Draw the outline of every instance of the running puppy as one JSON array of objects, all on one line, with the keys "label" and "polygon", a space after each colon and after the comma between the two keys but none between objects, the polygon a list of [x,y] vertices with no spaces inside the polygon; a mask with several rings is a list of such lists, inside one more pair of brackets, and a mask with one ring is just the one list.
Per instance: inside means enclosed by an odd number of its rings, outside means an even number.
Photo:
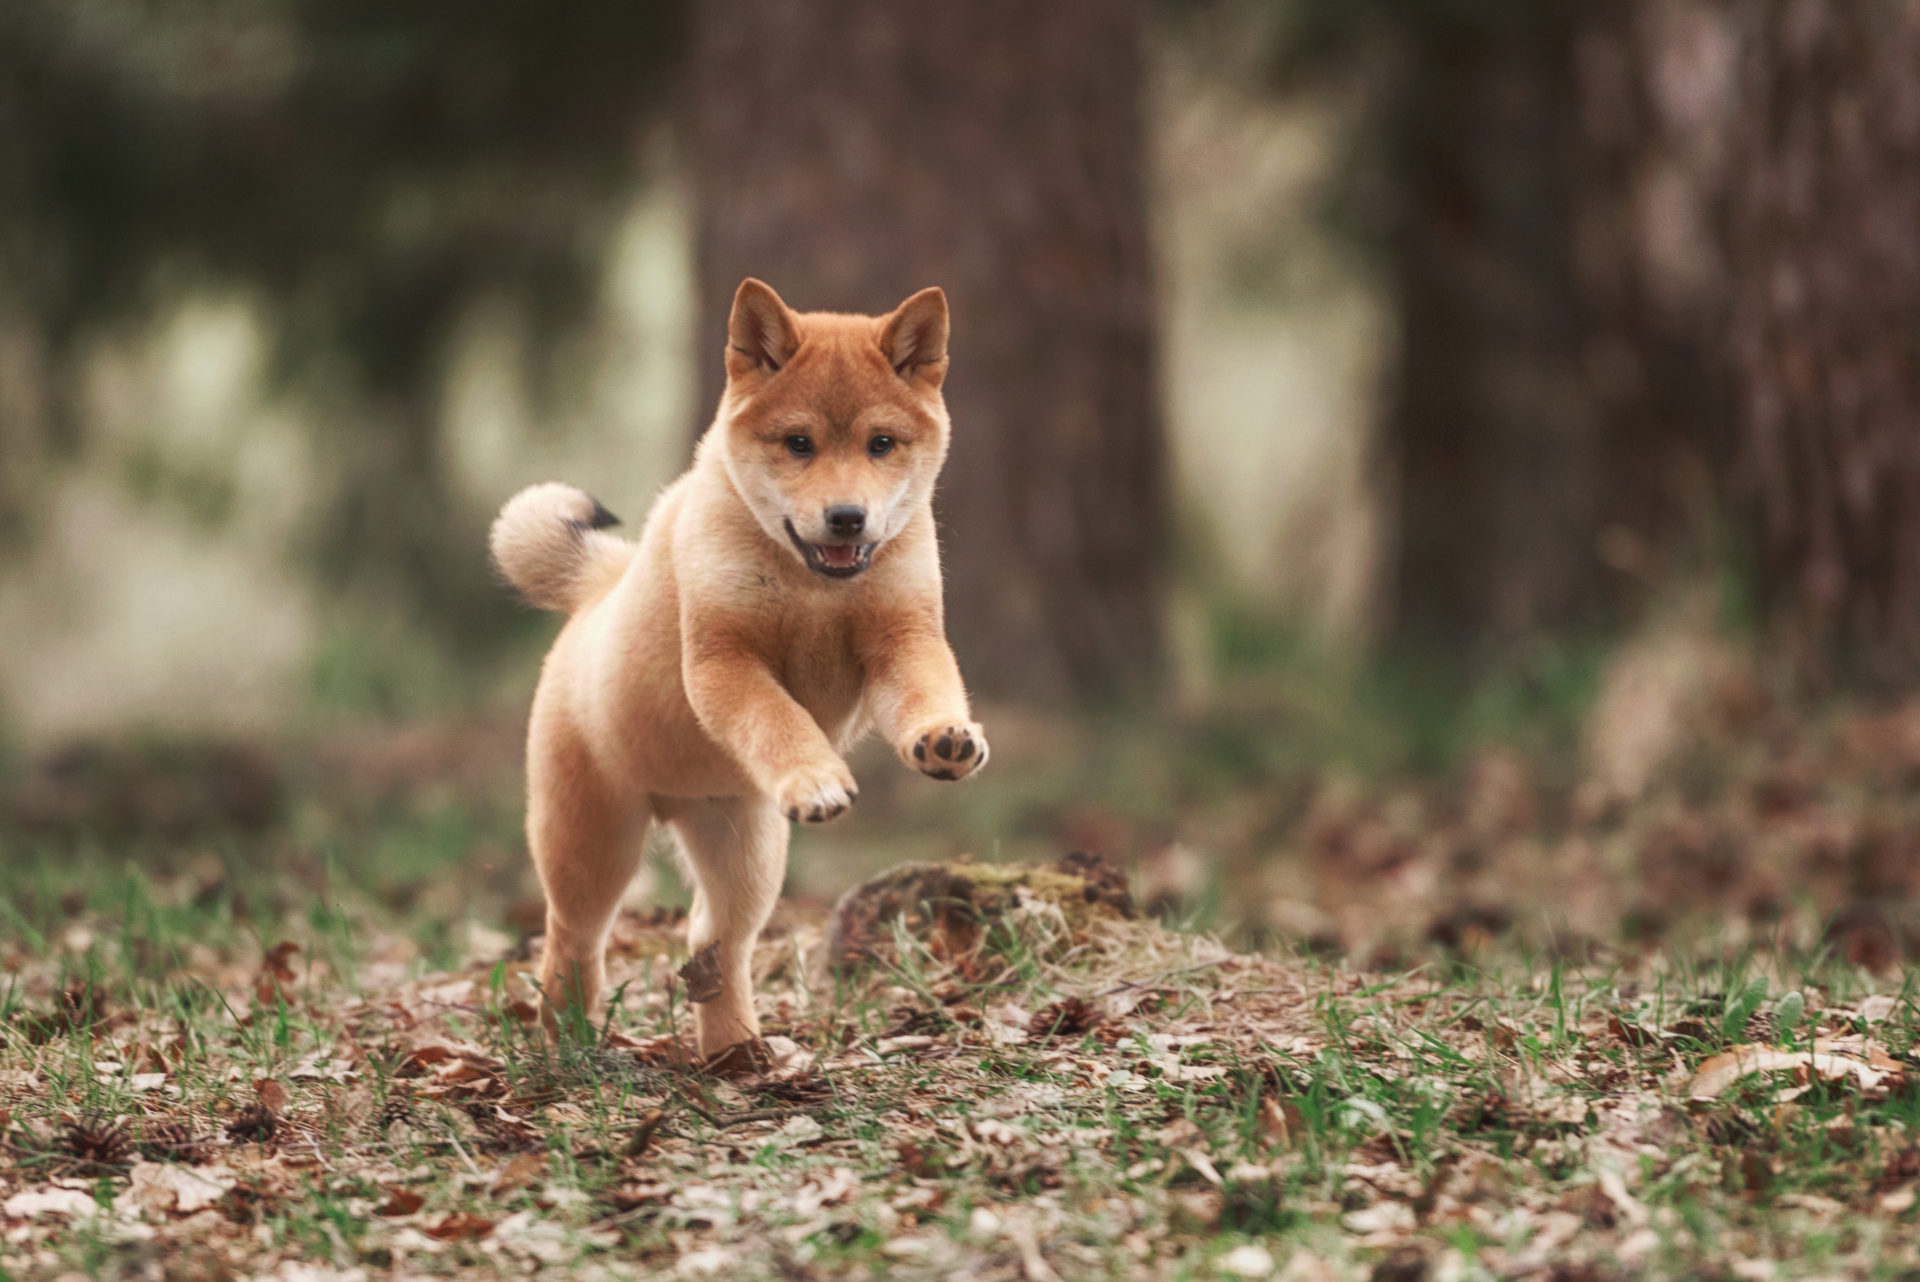
[{"label": "running puppy", "polygon": [[967,778],[987,763],[988,748],[944,635],[941,574],[930,500],[949,445],[949,419],[940,390],[948,367],[948,307],[941,289],[920,290],[885,317],[793,312],[769,286],[751,278],[739,286],[730,315],[726,391],[688,471],[660,495],[636,543],[609,532],[616,519],[587,494],[559,483],[533,486],[508,501],[491,529],[490,550],[501,575],[532,604],[570,615],[546,660],[533,704],[528,738],[528,840],[549,904],[541,983],[549,1028],[569,1003],[592,1012],[603,988],[605,937],[654,821],[671,826],[695,888],[688,945],[695,953],[716,944],[719,994],[695,1007],[700,1053],[709,1056],[759,1033],[750,980],[750,952],[783,886],[790,822],[826,823],[852,806],[858,788],[841,754],[871,728],[885,736],[906,765],[940,781]]}]

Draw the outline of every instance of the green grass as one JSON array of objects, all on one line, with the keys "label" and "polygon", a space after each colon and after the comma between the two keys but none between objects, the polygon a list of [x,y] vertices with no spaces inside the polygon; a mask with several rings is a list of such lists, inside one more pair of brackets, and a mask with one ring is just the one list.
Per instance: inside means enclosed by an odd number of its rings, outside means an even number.
[{"label": "green grass", "polygon": [[[465,955],[447,924],[405,918],[333,871],[325,897],[270,891],[277,873],[239,862],[211,895],[191,877],[10,864],[0,1002],[6,1145],[0,1197],[63,1186],[94,1196],[100,1215],[7,1221],[6,1276],[124,1275],[192,1246],[247,1274],[285,1263],[460,1275],[544,1268],[617,1274],[712,1268],[735,1277],[945,1276],[968,1267],[1016,1277],[1035,1259],[1060,1277],[1214,1277],[1256,1245],[1275,1263],[1362,1277],[1399,1251],[1472,1277],[1580,1266],[1591,1276],[1699,1276],[1765,1258],[1785,1276],[1893,1277],[1916,1265],[1914,1211],[1883,1200],[1920,1177],[1913,1143],[1920,1106],[1905,1086],[1795,1085],[1788,1075],[1754,1076],[1711,1103],[1687,1099],[1687,1075],[1727,1046],[1775,1038],[1786,1048],[1859,1031],[1859,1002],[1879,990],[1878,1044],[1906,1065],[1920,1022],[1911,982],[1879,983],[1829,956],[1701,955],[1578,966],[1497,946],[1402,973],[1368,975],[1304,958],[1233,959],[1203,938],[1142,924],[1109,937],[1073,939],[1018,919],[993,924],[980,958],[945,958],[903,933],[893,963],[857,977],[801,985],[795,968],[808,934],[767,941],[768,1029],[812,1053],[814,1067],[743,1083],[696,1072],[669,1041],[688,1014],[670,980],[682,947],[670,928],[624,927],[613,970],[623,990],[608,1012],[553,1048],[525,1018],[524,959]],[[99,1164],[72,1152],[73,1121],[141,1134],[161,1117],[194,1127],[225,1190],[200,1216],[114,1214],[134,1177],[133,1156]],[[1150,988],[1149,997],[1072,1037],[996,1037],[996,1011],[1009,1002],[1030,1014],[1067,995],[1106,999]],[[485,1093],[467,1100],[409,1055],[439,1040],[467,1046]],[[225,1134],[269,1079],[289,1092],[275,1138],[264,1145]],[[261,984],[261,955],[284,937],[299,943],[284,984]],[[411,1097],[407,1119],[382,1126],[382,1109]]]}]

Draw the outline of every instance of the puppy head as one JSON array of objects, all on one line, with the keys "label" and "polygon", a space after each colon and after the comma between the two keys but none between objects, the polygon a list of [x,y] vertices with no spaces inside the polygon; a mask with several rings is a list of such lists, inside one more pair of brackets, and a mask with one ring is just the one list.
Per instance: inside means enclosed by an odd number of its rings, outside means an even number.
[{"label": "puppy head", "polygon": [[835,579],[855,578],[869,567],[876,549],[900,533],[930,496],[948,447],[949,422],[940,389],[947,370],[948,308],[940,288],[923,289],[884,317],[794,312],[765,283],[748,278],[736,293],[729,325],[728,380],[721,415],[727,471],[761,526],[816,574]]}]

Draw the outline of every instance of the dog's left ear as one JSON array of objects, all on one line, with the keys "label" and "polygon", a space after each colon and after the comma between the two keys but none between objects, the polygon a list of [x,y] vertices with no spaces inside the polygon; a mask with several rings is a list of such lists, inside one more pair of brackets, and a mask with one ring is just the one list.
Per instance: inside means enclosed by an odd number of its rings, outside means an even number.
[{"label": "dog's left ear", "polygon": [[738,288],[729,318],[729,345],[726,359],[730,379],[757,370],[770,374],[778,372],[794,354],[800,341],[793,314],[774,289],[757,279],[748,277]]},{"label": "dog's left ear", "polygon": [[896,372],[909,381],[918,379],[937,389],[941,385],[948,367],[949,312],[946,297],[939,287],[930,287],[913,294],[886,318],[881,328],[879,345]]}]

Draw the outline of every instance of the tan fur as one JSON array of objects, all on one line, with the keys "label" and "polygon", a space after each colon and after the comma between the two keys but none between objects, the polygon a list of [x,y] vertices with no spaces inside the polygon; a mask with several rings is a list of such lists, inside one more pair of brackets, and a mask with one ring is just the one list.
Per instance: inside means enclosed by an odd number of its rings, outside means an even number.
[{"label": "tan fur", "polygon": [[541,608],[569,613],[603,596],[625,571],[635,549],[632,543],[592,527],[596,517],[605,517],[604,509],[581,490],[561,483],[544,483],[521,491],[506,504],[490,529],[490,549],[496,570],[530,603]]},{"label": "tan fur", "polygon": [[[758,1033],[749,968],[752,945],[776,901],[784,876],[790,818],[821,823],[843,812],[858,792],[841,754],[871,728],[886,737],[906,764],[938,778],[966,778],[986,762],[987,748],[946,640],[931,495],[948,446],[949,421],[940,390],[946,371],[947,306],[939,290],[923,290],[886,317],[792,313],[769,287],[749,279],[737,293],[729,328],[727,389],[690,470],[661,495],[635,544],[587,526],[598,505],[569,486],[539,485],[510,500],[492,531],[495,564],[530,601],[572,614],[549,653],[534,700],[528,740],[528,840],[549,901],[542,983],[550,1017],[565,1002],[592,1008],[602,990],[604,938],[654,820],[672,827],[696,887],[688,946],[718,945],[720,995],[695,1007],[700,1050],[709,1055]],[[871,559],[854,578],[826,578],[795,543],[846,543],[828,525],[827,508],[863,508]],[[801,434],[815,443],[811,458],[794,457],[786,441]],[[897,442],[883,458],[869,452],[880,433]]]}]

